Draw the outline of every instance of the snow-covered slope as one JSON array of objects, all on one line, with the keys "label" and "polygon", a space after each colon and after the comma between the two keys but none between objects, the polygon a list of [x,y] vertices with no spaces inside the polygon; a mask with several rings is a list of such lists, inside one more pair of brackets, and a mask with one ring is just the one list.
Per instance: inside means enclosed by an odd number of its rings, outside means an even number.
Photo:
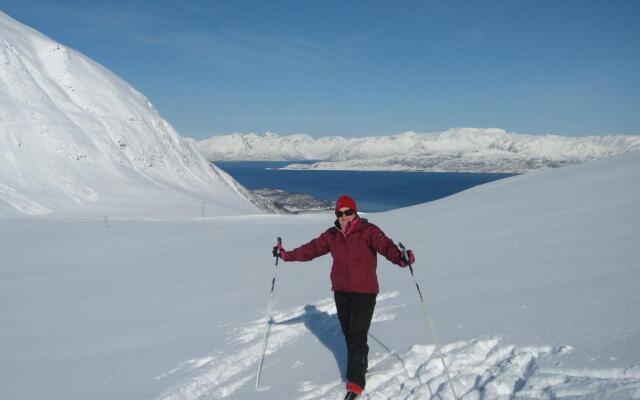
[{"label": "snow-covered slope", "polygon": [[102,66],[79,53],[36,32],[0,12],[0,216],[56,214],[117,215],[200,215],[201,203],[207,203],[209,214],[233,214],[257,212],[246,191],[225,173],[210,165],[188,141],[180,136],[143,95]]},{"label": "snow-covered slope", "polygon": [[237,134],[217,136],[197,142],[198,147],[210,160],[326,160],[312,165],[293,165],[288,168],[309,169],[403,170],[416,171],[514,172],[521,172],[542,167],[553,167],[584,162],[640,149],[640,136],[611,135],[605,136],[571,137],[552,135],[527,135],[511,133],[498,129],[458,128],[439,133],[416,133],[410,132],[390,136],[370,137],[347,139],[340,137],[331,137],[315,139],[303,134],[285,136],[269,133],[261,136],[254,134]]},{"label": "snow-covered slope", "polygon": [[[323,232],[333,221],[332,214],[291,216],[252,216],[164,222],[133,221],[91,222],[44,219],[11,219],[0,222],[0,355],[0,399],[130,399],[199,400],[212,399],[343,399],[345,351],[329,287],[330,256],[307,263],[279,263],[275,288],[272,329],[259,392],[253,390],[265,323],[264,314],[274,268],[270,250],[277,236],[283,236],[285,248],[295,247]],[[640,319],[636,308],[640,301],[640,151],[566,168],[539,171],[496,181],[435,202],[365,217],[382,227],[389,236],[416,250],[415,272],[437,330],[458,394],[464,399],[634,399],[640,394]],[[378,273],[381,289],[369,337],[370,353],[365,399],[452,399],[410,275],[379,257]]]}]

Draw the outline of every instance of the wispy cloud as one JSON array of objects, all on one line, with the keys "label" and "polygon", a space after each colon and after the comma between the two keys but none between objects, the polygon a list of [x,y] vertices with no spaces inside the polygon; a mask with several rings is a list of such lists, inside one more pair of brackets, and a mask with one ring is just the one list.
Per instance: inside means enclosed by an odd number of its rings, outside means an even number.
[{"label": "wispy cloud", "polygon": [[137,39],[154,46],[166,46],[173,51],[185,57],[191,62],[216,68],[242,68],[259,66],[305,68],[311,69],[320,68],[328,68],[337,63],[346,62],[353,52],[349,47],[328,45],[299,37],[289,37],[283,38],[248,32],[241,32],[228,29],[221,29],[216,32],[194,31],[176,31],[161,37],[145,35],[138,35]]},{"label": "wispy cloud", "polygon": [[48,1],[30,0],[31,6],[23,8],[34,17],[38,17],[49,20],[72,21],[66,28],[106,32],[124,29],[126,32],[144,26],[148,26],[161,23],[161,19],[151,14],[146,14],[134,13],[117,8],[100,6],[99,4],[88,3],[82,7],[62,2],[58,3]]},{"label": "wispy cloud", "polygon": [[205,14],[203,15],[209,14],[209,10],[208,8],[194,2],[183,0],[184,1],[177,2],[176,5],[183,8],[198,14]]},{"label": "wispy cloud", "polygon": [[[259,66],[275,68],[290,68],[314,70],[325,69],[347,62],[356,53],[352,46],[334,42],[330,44],[312,40],[299,35],[279,35],[264,29],[257,31],[219,26],[195,28],[178,23],[173,19],[164,17],[160,14],[135,12],[135,7],[111,7],[98,4],[86,3],[81,8],[65,2],[55,3],[39,0],[27,0],[31,4],[27,9],[33,19],[65,21],[64,29],[69,37],[90,38],[101,47],[131,54],[142,46],[158,49],[166,48],[167,52],[190,63],[221,69],[241,69]],[[177,3],[176,7],[196,17],[211,14],[212,8],[205,3],[191,0]],[[103,40],[111,37],[115,40]]]}]

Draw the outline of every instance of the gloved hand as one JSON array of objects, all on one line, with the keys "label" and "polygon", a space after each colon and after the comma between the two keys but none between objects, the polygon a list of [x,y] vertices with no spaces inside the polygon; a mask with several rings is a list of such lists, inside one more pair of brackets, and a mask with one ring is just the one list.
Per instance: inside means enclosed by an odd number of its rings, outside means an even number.
[{"label": "gloved hand", "polygon": [[410,264],[413,265],[415,262],[415,258],[414,254],[412,250],[408,250],[407,249],[406,254],[407,255],[403,254],[402,260],[401,258],[400,266],[404,268]]},{"label": "gloved hand", "polygon": [[282,242],[277,242],[273,249],[272,253],[274,257],[278,257],[278,256],[284,261],[286,261],[286,252],[281,243]]}]

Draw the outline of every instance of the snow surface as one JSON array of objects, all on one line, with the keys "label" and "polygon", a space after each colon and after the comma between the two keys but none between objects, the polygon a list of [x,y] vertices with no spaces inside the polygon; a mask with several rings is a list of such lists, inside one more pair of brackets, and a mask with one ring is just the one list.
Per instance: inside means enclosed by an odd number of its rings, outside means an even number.
[{"label": "snow surface", "polygon": [[[259,393],[253,391],[274,261],[270,254],[276,236],[283,236],[285,248],[292,248],[318,235],[332,223],[331,213],[292,216],[272,215],[218,217],[167,221],[130,220],[0,219],[0,399],[31,399],[338,399],[342,397],[345,350],[330,293],[328,256],[306,263],[280,263],[276,283],[271,334]],[[640,319],[638,315],[640,271],[640,153],[634,152],[604,160],[512,177],[477,187],[435,202],[367,216],[390,236],[416,251],[415,271],[436,328],[458,393],[465,399],[568,398],[628,399],[640,397]],[[370,370],[364,399],[451,399],[409,272],[380,259],[378,268],[381,290],[370,333]]]},{"label": "snow surface", "polygon": [[58,43],[0,12],[0,216],[37,215],[54,214],[58,216],[96,215],[166,217],[173,215],[180,217],[201,215],[202,203],[206,203],[209,215],[260,213],[251,194],[228,175],[210,164],[189,141],[181,137],[169,123],[163,119],[147,98],[105,68],[81,54]]},{"label": "snow surface", "polygon": [[500,129],[458,128],[439,133],[418,133],[410,132],[389,136],[354,138],[330,137],[315,139],[303,134],[280,136],[271,132],[262,135],[238,133],[218,136],[195,142],[199,149],[211,160],[325,160],[312,164],[291,164],[287,169],[314,169],[414,171],[489,172],[523,172],[533,169],[574,164],[640,149],[640,136],[618,135],[571,137],[552,135],[529,135],[510,133]]}]

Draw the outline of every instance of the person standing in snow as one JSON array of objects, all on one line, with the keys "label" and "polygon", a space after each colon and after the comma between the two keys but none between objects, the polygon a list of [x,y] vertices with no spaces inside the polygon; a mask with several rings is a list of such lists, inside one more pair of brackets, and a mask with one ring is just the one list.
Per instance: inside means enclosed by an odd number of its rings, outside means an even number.
[{"label": "person standing in snow", "polygon": [[379,227],[358,216],[355,200],[348,196],[341,196],[336,203],[335,212],[337,219],[334,225],[316,238],[294,250],[286,251],[280,242],[273,249],[273,254],[285,261],[309,261],[331,252],[333,263],[330,277],[339,321],[347,345],[346,400],[352,400],[361,394],[365,386],[365,376],[367,369],[367,360],[369,348],[367,342],[368,332],[374,311],[379,287],[376,272],[378,252],[389,260],[403,268],[416,260],[411,249],[407,253],[407,260],[403,256],[402,251],[384,233]]}]

